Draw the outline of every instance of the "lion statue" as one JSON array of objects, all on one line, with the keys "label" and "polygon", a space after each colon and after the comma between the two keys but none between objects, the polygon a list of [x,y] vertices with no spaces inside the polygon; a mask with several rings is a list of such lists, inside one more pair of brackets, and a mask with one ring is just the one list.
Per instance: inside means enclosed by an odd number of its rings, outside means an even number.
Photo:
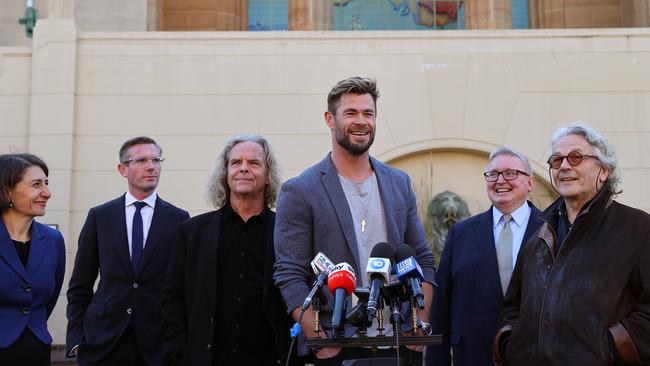
[{"label": "lion statue", "polygon": [[430,244],[436,260],[436,265],[438,264],[440,256],[444,248],[445,240],[450,227],[461,220],[470,216],[467,204],[460,196],[455,193],[448,191],[444,191],[434,196],[428,205],[427,214],[427,225]]}]

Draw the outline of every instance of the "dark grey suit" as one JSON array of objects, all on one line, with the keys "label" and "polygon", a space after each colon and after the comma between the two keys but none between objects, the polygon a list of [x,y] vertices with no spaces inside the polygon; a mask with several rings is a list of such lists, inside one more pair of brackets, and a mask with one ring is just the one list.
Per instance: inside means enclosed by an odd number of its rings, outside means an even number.
[{"label": "dark grey suit", "polygon": [[[318,252],[324,252],[334,263],[347,262],[354,267],[358,277],[363,275],[367,263],[360,263],[352,216],[335,167],[329,154],[326,158],[297,177],[289,180],[283,185],[278,199],[275,232],[276,261],[274,278],[287,304],[289,313],[300,306],[309,292],[311,281],[313,277],[310,262]],[[394,246],[407,242],[416,251],[416,258],[424,273],[425,281],[434,283],[434,259],[418,217],[415,198],[409,177],[403,172],[370,158],[371,165],[376,175],[385,215],[388,243]],[[327,289],[323,289],[320,294],[327,299],[327,304],[321,308],[322,325],[326,331],[330,329],[332,298]],[[355,328],[346,326],[345,335],[349,336],[355,332]],[[348,297],[348,307],[351,301]]]}]

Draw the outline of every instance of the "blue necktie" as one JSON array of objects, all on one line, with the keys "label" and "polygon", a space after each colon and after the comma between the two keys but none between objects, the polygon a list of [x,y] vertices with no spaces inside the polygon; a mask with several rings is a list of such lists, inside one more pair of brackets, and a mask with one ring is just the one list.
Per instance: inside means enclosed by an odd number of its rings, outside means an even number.
[{"label": "blue necktie", "polygon": [[145,202],[138,201],[133,203],[136,209],[133,217],[132,226],[132,262],[133,270],[137,273],[140,264],[141,256],[142,258],[144,240],[143,237],[143,224],[141,212],[142,208],[147,205]]}]

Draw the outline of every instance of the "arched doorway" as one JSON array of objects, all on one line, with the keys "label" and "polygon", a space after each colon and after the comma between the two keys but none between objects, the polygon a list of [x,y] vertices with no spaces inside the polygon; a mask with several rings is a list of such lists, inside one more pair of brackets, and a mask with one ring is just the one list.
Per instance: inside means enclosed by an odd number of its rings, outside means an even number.
[{"label": "arched doorway", "polygon": [[[438,261],[442,243],[437,243],[435,230],[431,221],[427,216],[427,206],[436,194],[446,191],[456,193],[467,204],[470,216],[486,211],[491,205],[486,192],[486,184],[483,176],[488,160],[488,153],[468,150],[441,149],[419,152],[391,159],[388,164],[404,171],[410,175],[417,200],[418,212],[421,220],[424,225],[427,236]],[[550,184],[547,177],[535,174],[536,181],[534,189],[529,198],[540,210],[544,209],[558,197]]]}]

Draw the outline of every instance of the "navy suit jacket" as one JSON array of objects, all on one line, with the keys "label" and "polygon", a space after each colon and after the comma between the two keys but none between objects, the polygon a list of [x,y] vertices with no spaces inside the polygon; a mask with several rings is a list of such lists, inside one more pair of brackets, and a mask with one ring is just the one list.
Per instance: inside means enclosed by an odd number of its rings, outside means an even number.
[{"label": "navy suit jacket", "polygon": [[[129,253],[125,214],[125,195],[90,210],[79,237],[78,249],[67,295],[68,303],[67,351],[80,344],[78,356],[92,362],[99,361],[109,353],[117,343],[128,324],[133,323],[142,355],[150,366],[162,364],[162,340],[161,297],[171,247],[179,223],[189,218],[188,213],[166,202],[158,196],[138,273],[134,273]],[[100,278],[96,291],[92,291],[99,272]]]},{"label": "navy suit jacket", "polygon": [[6,348],[12,345],[20,336],[27,326],[40,341],[46,344],[50,344],[52,339],[47,329],[47,321],[58,299],[62,285],[65,268],[65,251],[64,240],[60,232],[51,228],[33,221],[31,227],[31,241],[27,267],[25,268],[19,258],[4,222],[0,220],[0,348]]},{"label": "navy suit jacket", "polygon": [[[489,210],[455,224],[448,233],[436,276],[439,287],[435,295],[430,317],[434,334],[442,334],[444,339],[441,346],[428,347],[426,361],[426,366],[451,366],[450,348],[453,348],[453,366],[474,366],[493,365],[492,356],[492,347],[503,299],[494,240],[492,206]],[[542,223],[539,217],[540,211],[529,202],[531,212],[520,250],[522,253],[526,242]]]},{"label": "navy suit jacket", "polygon": [[[321,162],[283,184],[278,200],[275,230],[275,242],[276,260],[274,279],[281,291],[290,312],[301,305],[310,290],[313,273],[310,267],[310,262],[318,252],[324,252],[334,263],[346,262],[353,266],[359,282],[367,263],[360,263],[352,216],[336,169],[329,154]],[[387,242],[395,247],[404,242],[413,247],[416,254],[416,258],[424,273],[424,281],[434,283],[434,259],[418,216],[415,198],[408,175],[403,172],[370,158],[377,180],[386,222]],[[329,291],[323,286],[320,293],[328,302],[321,307],[321,322],[326,331],[331,328],[331,314],[334,301]],[[357,329],[346,324],[344,333],[350,337]],[[304,354],[307,349],[301,343],[300,354]],[[351,309],[351,300],[348,296],[347,305]]]}]

